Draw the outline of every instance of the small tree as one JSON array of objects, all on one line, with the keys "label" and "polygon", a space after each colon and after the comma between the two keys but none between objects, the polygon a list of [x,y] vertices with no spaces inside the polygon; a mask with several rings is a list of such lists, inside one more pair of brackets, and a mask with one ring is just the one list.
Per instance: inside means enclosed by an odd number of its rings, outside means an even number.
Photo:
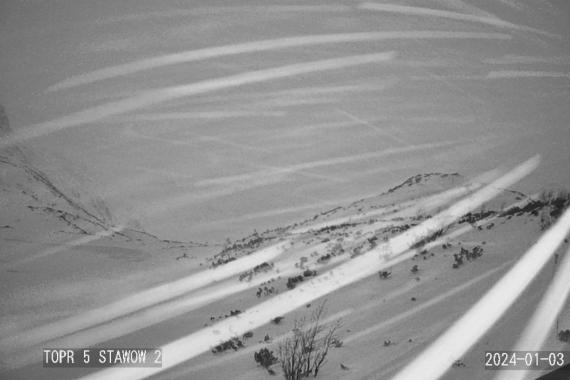
[{"label": "small tree", "polygon": [[336,333],[340,326],[340,321],[327,328],[321,323],[321,319],[324,309],[324,302],[312,313],[310,323],[306,326],[307,322],[304,317],[294,322],[293,336],[285,339],[278,347],[278,355],[286,380],[297,380],[312,374],[315,378],[320,368],[324,363],[329,350],[338,340]]}]

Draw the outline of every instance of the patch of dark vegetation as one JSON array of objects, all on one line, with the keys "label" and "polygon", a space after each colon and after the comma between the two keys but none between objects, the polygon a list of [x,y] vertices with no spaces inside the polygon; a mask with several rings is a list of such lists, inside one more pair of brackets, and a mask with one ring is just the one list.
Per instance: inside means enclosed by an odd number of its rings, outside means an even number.
[{"label": "patch of dark vegetation", "polygon": [[458,224],[467,223],[473,224],[479,221],[495,215],[497,214],[497,212],[492,210],[486,210],[488,211],[481,210],[480,212],[468,213],[464,215],[458,220]]},{"label": "patch of dark vegetation", "polygon": [[339,229],[344,229],[356,226],[358,224],[356,223],[342,223],[342,224],[326,226],[319,229],[315,231],[315,234],[328,233],[332,232]]},{"label": "patch of dark vegetation", "polygon": [[274,317],[276,318],[271,319],[271,323],[276,324],[274,325],[279,325],[284,318],[283,316],[277,316],[279,317]]},{"label": "patch of dark vegetation", "polygon": [[419,269],[418,265],[414,265],[410,270],[411,273],[416,273],[420,270]]},{"label": "patch of dark vegetation", "polygon": [[307,278],[309,277],[313,277],[317,275],[317,271],[308,269],[307,269],[303,272],[303,276]]},{"label": "patch of dark vegetation", "polygon": [[529,214],[534,216],[538,216],[539,211],[544,207],[544,204],[540,201],[531,200],[525,205],[521,207],[517,206],[512,207],[500,213],[501,218],[502,217],[517,216],[521,216],[525,214]]},{"label": "patch of dark vegetation", "polygon": [[212,264],[212,268],[229,262],[235,260],[238,253],[246,255],[257,249],[267,240],[273,239],[275,237],[264,237],[254,230],[254,233],[239,240],[233,242],[228,238],[226,240],[222,249],[214,258]]},{"label": "patch of dark vegetation", "polygon": [[540,224],[541,230],[545,230],[548,228],[560,217],[564,210],[570,206],[570,193],[565,190],[547,190],[542,192],[536,200],[530,200],[522,207],[515,206],[504,211],[499,215],[508,219],[514,216],[521,216],[527,214],[534,216],[540,216]]},{"label": "patch of dark vegetation", "polygon": [[387,279],[391,277],[392,272],[390,271],[379,271],[378,274],[380,279]]},{"label": "patch of dark vegetation", "polygon": [[481,246],[476,246],[469,250],[462,247],[459,253],[453,254],[454,260],[452,267],[456,269],[463,265],[467,261],[471,261],[475,260],[480,257],[481,257],[484,251]]},{"label": "patch of dark vegetation", "polygon": [[563,342],[570,342],[570,329],[565,329],[567,330],[562,330],[558,332],[558,339]]},{"label": "patch of dark vegetation", "polygon": [[233,338],[227,341],[221,343],[213,348],[211,349],[212,353],[216,354],[221,353],[230,349],[234,349],[232,350],[236,351],[239,349],[244,347],[244,345],[243,341],[236,337]]},{"label": "patch of dark vegetation", "polygon": [[253,269],[240,274],[239,279],[239,281],[244,281],[242,280],[247,279],[247,281],[251,281],[252,277],[255,275],[260,273],[264,273],[269,271],[274,267],[274,263],[270,263],[264,262],[254,267]]},{"label": "patch of dark vegetation", "polygon": [[448,178],[449,177],[459,177],[459,173],[426,173],[424,174],[418,174],[407,179],[402,183],[388,190],[387,193],[391,193],[401,188],[407,187],[424,182],[432,177]]},{"label": "patch of dark vegetation", "polygon": [[457,361],[456,359],[452,365],[453,368],[459,368],[466,367],[466,366],[462,360],[458,359]]},{"label": "patch of dark vegetation", "polygon": [[217,317],[212,316],[210,317],[210,321],[222,320],[233,316],[236,316],[242,313],[242,311],[238,309],[234,310],[231,310],[229,314],[221,315]]},{"label": "patch of dark vegetation", "polygon": [[214,268],[220,265],[222,265],[230,262],[236,260],[236,257],[231,256],[228,254],[224,254],[214,259],[211,265]]},{"label": "patch of dark vegetation", "polygon": [[278,358],[274,356],[273,351],[271,351],[266,348],[263,348],[258,351],[254,353],[254,358],[255,362],[266,370],[271,371],[270,374],[275,374],[275,372],[269,368],[273,365],[278,362]]},{"label": "patch of dark vegetation", "polygon": [[181,255],[176,257],[177,262],[178,261],[184,259],[190,259],[190,257],[186,252]]},{"label": "patch of dark vegetation", "polygon": [[413,249],[417,249],[421,248],[428,243],[434,241],[445,233],[445,229],[439,229],[422,239],[410,247]]},{"label": "patch of dark vegetation", "polygon": [[430,257],[434,257],[435,255],[432,251],[431,255],[430,252],[428,250],[424,249],[425,250],[420,251],[420,253],[413,256],[412,260],[416,260],[421,257],[423,260],[427,260]]},{"label": "patch of dark vegetation", "polygon": [[540,201],[545,205],[540,217],[541,230],[545,230],[555,223],[557,219],[561,216],[565,209],[570,208],[570,193],[564,189],[560,191],[546,191],[540,194]]},{"label": "patch of dark vegetation", "polygon": [[317,259],[317,263],[325,263],[328,261],[333,257],[344,254],[346,252],[341,244],[337,242],[331,246],[329,252],[321,256]]},{"label": "patch of dark vegetation", "polygon": [[401,225],[397,225],[389,226],[383,229],[382,230],[383,233],[386,233],[395,234],[403,232],[415,225],[416,224],[403,224]]},{"label": "patch of dark vegetation", "polygon": [[287,280],[287,281],[286,285],[288,289],[292,289],[296,287],[296,285],[304,280],[304,277],[301,275],[297,275],[299,276],[289,277]]},{"label": "patch of dark vegetation", "polygon": [[[377,242],[377,239],[375,235],[373,238],[369,238],[365,239],[352,248],[350,257],[353,258],[362,254],[369,251],[377,246],[376,240]],[[359,235],[360,231],[357,233],[357,237]]]},{"label": "patch of dark vegetation", "polygon": [[256,295],[259,299],[262,296],[268,296],[277,293],[277,291],[275,287],[273,286],[267,287],[269,286],[262,286],[264,287],[259,287],[257,290]]},{"label": "patch of dark vegetation", "polygon": [[247,331],[249,332],[244,333],[242,337],[243,341],[244,340],[254,337],[252,336],[254,335],[252,331]]}]

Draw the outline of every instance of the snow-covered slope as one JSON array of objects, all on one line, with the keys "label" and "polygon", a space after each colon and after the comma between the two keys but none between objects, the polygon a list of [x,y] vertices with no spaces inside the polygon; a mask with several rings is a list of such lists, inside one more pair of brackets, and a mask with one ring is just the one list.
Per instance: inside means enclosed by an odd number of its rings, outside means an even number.
[{"label": "snow-covered slope", "polygon": [[[226,243],[223,247],[198,248],[188,243],[183,248],[130,230],[119,236],[108,236],[73,249],[73,257],[59,254],[44,258],[41,267],[29,263],[7,273],[13,283],[25,282],[30,274],[42,275],[46,269],[62,260],[73,260],[91,267],[64,281],[46,278],[39,284],[9,289],[5,307],[3,335],[8,336],[83,312],[88,320],[92,309],[184,274],[188,279],[197,269],[222,268],[236,260],[280,241],[291,241],[291,247],[280,256],[222,280],[158,304],[150,303],[148,309],[126,316],[123,322],[113,320],[80,332],[71,332],[73,338],[55,338],[40,344],[60,346],[64,343],[81,346],[159,346],[183,334],[211,325],[286,291],[326,270],[356,257],[429,218],[454,198],[438,203],[441,194],[465,182],[460,174],[430,173],[413,176],[384,193],[326,210],[297,223],[252,234]],[[318,377],[326,378],[388,378],[413,358],[477,300],[525,251],[543,231],[547,219],[550,224],[569,203],[566,193],[532,198],[518,191],[504,190],[498,197],[474,212],[465,215],[444,231],[439,231],[415,245],[416,253],[413,258],[326,296],[326,317],[343,320],[339,335],[342,345],[332,350]],[[270,376],[253,361],[253,353],[264,347],[276,350],[279,339],[293,328],[295,319],[309,314],[322,300],[283,316],[279,323],[269,323],[238,339],[244,344],[235,351],[209,352],[165,373],[158,378],[220,378],[231,376],[246,379],[260,379]],[[445,376],[450,379],[478,379],[487,376],[481,362],[482,351],[509,349],[524,326],[556,269],[556,263],[551,262],[509,313]],[[69,370],[38,370],[32,354],[39,346],[17,347],[17,338],[12,348],[3,347],[5,366],[21,367],[5,372],[14,378],[73,378],[79,373]],[[561,349],[565,346],[552,332],[544,349]],[[567,307],[559,319],[559,330],[570,326]],[[103,274],[106,259],[119,263],[113,271]],[[156,278],[150,280],[149,263],[153,263]],[[42,318],[28,317],[31,309]],[[466,227],[467,231],[454,237],[454,233]],[[150,250],[161,249],[160,258]],[[113,295],[100,293],[118,289]],[[33,336],[35,329],[21,335]]]}]

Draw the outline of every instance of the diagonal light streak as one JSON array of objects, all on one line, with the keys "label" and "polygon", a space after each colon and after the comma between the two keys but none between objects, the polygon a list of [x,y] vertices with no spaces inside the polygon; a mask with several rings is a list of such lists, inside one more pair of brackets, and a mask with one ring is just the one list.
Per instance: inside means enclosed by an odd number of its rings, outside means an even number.
[{"label": "diagonal light streak", "polygon": [[115,226],[108,229],[95,233],[95,234],[79,238],[72,241],[63,243],[56,246],[36,253],[19,260],[10,263],[9,266],[24,264],[37,259],[46,257],[78,246],[86,244],[90,242],[95,241],[107,236],[110,236],[116,233],[119,233],[124,230],[124,226]]},{"label": "diagonal light streak", "polygon": [[510,39],[510,35],[498,33],[483,33],[436,31],[386,31],[384,32],[370,32],[306,35],[255,41],[243,43],[211,47],[159,56],[108,67],[71,77],[50,87],[47,91],[55,91],[79,86],[153,69],[182,63],[186,63],[233,55],[323,44],[333,44],[366,41],[372,41],[398,39]]},{"label": "diagonal light streak", "polygon": [[499,280],[481,299],[416,359],[397,374],[392,380],[399,380],[420,378],[429,380],[439,378],[450,368],[454,361],[466,352],[487,332],[522,293],[547,262],[567,234],[570,229],[570,210],[567,210],[555,225],[544,234],[540,238],[525,254],[510,271]]},{"label": "diagonal light streak", "polygon": [[139,95],[134,96],[121,100],[107,103],[81,111],[76,112],[60,118],[19,129],[17,133],[0,142],[0,148],[13,145],[24,140],[38,137],[65,129],[79,126],[153,105],[190,96],[256,83],[285,78],[311,73],[333,70],[355,66],[389,61],[395,58],[396,53],[392,51],[379,53],[345,56],[338,58],[328,59],[288,65],[259,70],[250,71],[234,75],[201,81],[183,85],[166,87],[143,92]]},{"label": "diagonal light streak", "polygon": [[[198,290],[190,295],[171,300],[159,301],[142,310],[137,310],[131,314],[126,313],[112,320],[107,321],[103,324],[90,326],[84,329],[70,332],[69,334],[48,342],[49,346],[56,347],[91,347],[102,342],[117,338],[179,316],[219,300],[252,288],[277,277],[276,272],[271,272],[264,275],[257,276],[250,281],[225,283]],[[37,358],[37,353],[35,349],[30,349],[25,352],[16,352],[11,356],[9,365],[13,367],[21,367],[33,363]],[[276,264],[275,268],[279,271],[279,276],[289,276],[298,271],[293,265],[285,266]]]},{"label": "diagonal light streak", "polygon": [[284,242],[263,249],[257,252],[210,270],[203,271],[188,277],[154,287],[95,309],[21,333],[17,335],[0,340],[0,347],[25,347],[30,346],[108,321],[181,295],[247,270],[263,262],[272,260],[283,252],[290,243]]},{"label": "diagonal light streak", "polygon": [[[566,254],[555,276],[538,306],[529,323],[521,335],[513,350],[518,351],[537,351],[541,350],[543,344],[557,317],[567,301],[570,294],[570,248]],[[529,373],[528,369],[513,371],[500,371],[496,378],[498,380],[517,380],[524,379]]]},{"label": "diagonal light streak", "polygon": [[451,19],[462,21],[468,21],[503,28],[524,31],[530,31],[539,34],[553,37],[553,34],[527,26],[516,24],[494,17],[488,17],[443,10],[422,7],[408,6],[392,4],[385,4],[370,2],[366,2],[359,5],[360,9],[413,15],[422,16],[427,16]]}]

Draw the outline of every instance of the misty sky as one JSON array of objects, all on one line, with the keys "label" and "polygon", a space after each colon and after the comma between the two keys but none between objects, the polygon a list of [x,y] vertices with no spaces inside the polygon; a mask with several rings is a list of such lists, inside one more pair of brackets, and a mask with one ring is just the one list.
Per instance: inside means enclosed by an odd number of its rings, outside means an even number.
[{"label": "misty sky", "polygon": [[541,169],[520,186],[526,192],[546,187],[570,187],[570,112],[569,108],[570,74],[570,7],[565,1],[451,0],[374,2],[344,1],[87,1],[65,0],[61,1],[3,1],[0,7],[0,102],[6,109],[18,143],[33,148],[42,167],[73,189],[105,198],[118,222],[139,223],[148,230],[169,238],[203,240],[224,238],[276,226],[382,191],[418,172],[460,172],[469,176],[501,165],[510,166],[539,152],[543,158]]}]

